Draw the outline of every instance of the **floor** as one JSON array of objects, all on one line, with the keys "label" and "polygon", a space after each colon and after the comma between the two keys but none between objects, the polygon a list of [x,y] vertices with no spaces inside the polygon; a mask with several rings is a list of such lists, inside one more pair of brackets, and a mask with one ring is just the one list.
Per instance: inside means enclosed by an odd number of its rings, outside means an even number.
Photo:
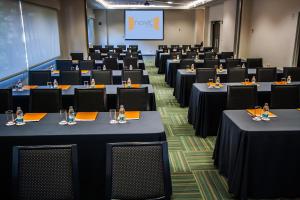
[{"label": "floor", "polygon": [[154,57],[144,58],[150,78],[150,82],[154,88],[156,97],[157,109],[160,113],[165,127],[169,148],[169,155],[173,189],[173,200],[194,200],[207,199],[212,200],[231,199],[231,195],[227,191],[227,185],[226,181],[218,172],[214,167],[212,157],[213,150],[216,137],[209,137],[205,139],[194,136],[194,130],[187,120],[187,116],[188,108],[181,108],[173,95],[173,88],[171,88],[164,82],[164,75],[157,74],[157,69],[154,65]]}]

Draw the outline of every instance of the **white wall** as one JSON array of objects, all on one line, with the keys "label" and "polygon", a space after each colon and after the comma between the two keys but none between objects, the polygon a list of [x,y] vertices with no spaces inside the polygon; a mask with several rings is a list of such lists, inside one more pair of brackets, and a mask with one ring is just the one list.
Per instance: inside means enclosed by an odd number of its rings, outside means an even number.
[{"label": "white wall", "polygon": [[[195,34],[196,34],[195,27],[195,10],[165,10],[164,18],[164,40],[156,40],[152,41],[140,40],[124,40],[124,10],[95,10],[96,24],[95,30],[96,34],[96,43],[104,45],[108,42],[108,43],[113,45],[122,44],[138,44],[143,54],[154,54],[156,49],[159,44],[194,44],[196,39]],[[100,27],[98,24],[100,21],[102,24]],[[198,27],[198,31],[202,29]],[[108,40],[107,37],[107,30],[108,32]]]},{"label": "white wall", "polygon": [[252,0],[251,21],[250,26],[250,30],[249,36],[247,40],[248,44],[248,57],[262,57],[264,60],[264,64],[269,64],[272,66],[291,66],[292,64],[295,41],[297,22],[298,13],[300,12],[300,0]]}]

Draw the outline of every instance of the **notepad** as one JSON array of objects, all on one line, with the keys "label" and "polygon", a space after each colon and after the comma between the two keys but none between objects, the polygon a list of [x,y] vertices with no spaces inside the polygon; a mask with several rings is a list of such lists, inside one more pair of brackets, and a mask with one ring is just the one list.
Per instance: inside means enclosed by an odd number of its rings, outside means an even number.
[{"label": "notepad", "polygon": [[131,84],[131,87],[134,88],[140,88],[141,86],[141,84]]},{"label": "notepad", "polygon": [[105,85],[95,85],[95,88],[100,89],[105,88]]},{"label": "notepad", "polygon": [[98,113],[99,112],[78,112],[76,115],[75,120],[78,121],[95,121],[97,117]]},{"label": "notepad", "polygon": [[61,72],[58,70],[54,70],[53,69],[52,74],[59,74]]},{"label": "notepad", "polygon": [[38,87],[37,85],[25,85],[24,87],[23,85],[23,90],[27,90],[39,88]]},{"label": "notepad", "polygon": [[88,71],[90,70],[81,70],[81,73],[85,74],[90,72]]},{"label": "notepad", "polygon": [[37,122],[39,121],[47,115],[47,113],[26,113],[24,116],[24,121],[27,122]]},{"label": "notepad", "polygon": [[127,120],[136,120],[140,119],[140,111],[126,111],[125,114]]},{"label": "notepad", "polygon": [[277,85],[287,85],[287,82],[285,81],[278,81],[274,83]]},{"label": "notepad", "polygon": [[70,85],[59,85],[58,88],[63,90],[67,90],[72,86]]},{"label": "notepad", "polygon": [[[257,110],[253,109],[247,109],[247,111],[250,115],[255,116],[261,116],[263,112],[263,109],[255,109]],[[273,114],[275,113],[269,112],[269,117],[273,118],[271,117],[277,117],[277,115]]]},{"label": "notepad", "polygon": [[[208,82],[210,83],[207,83],[209,87],[216,87],[216,83]],[[223,84],[219,83],[219,87],[223,87]]]},{"label": "notepad", "polygon": [[249,82],[242,82],[242,84],[247,86],[250,85],[255,85],[255,83]]}]

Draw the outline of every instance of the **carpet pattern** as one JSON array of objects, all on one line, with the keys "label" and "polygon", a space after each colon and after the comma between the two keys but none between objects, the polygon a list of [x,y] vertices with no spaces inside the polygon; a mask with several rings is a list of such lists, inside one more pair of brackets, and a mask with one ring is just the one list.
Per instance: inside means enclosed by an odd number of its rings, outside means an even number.
[{"label": "carpet pattern", "polygon": [[163,121],[167,136],[169,150],[169,154],[173,191],[173,195],[172,199],[177,200],[211,200],[232,199],[232,196],[228,193],[227,184],[225,178],[219,175],[218,171],[214,167],[212,157],[213,150],[216,137],[201,138],[194,136],[194,130],[187,120],[188,108],[181,108],[173,95],[173,89],[166,84],[164,80],[164,75],[157,74],[157,69],[154,65],[154,57],[151,58],[145,58],[146,67],[149,73],[150,81],[154,88],[156,97],[157,109],[160,113]]}]

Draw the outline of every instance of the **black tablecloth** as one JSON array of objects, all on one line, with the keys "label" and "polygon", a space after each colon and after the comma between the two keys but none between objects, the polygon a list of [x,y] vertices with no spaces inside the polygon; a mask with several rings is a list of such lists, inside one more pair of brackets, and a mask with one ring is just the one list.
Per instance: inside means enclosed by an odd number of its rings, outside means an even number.
[{"label": "black tablecloth", "polygon": [[159,65],[159,61],[160,53],[163,53],[163,50],[156,50],[155,61],[155,65],[158,69]]},{"label": "black tablecloth", "polygon": [[[30,109],[28,108],[29,104],[29,99],[30,91],[28,90],[23,90],[25,91],[20,91],[18,92],[14,91],[13,94],[13,104],[15,109],[17,106],[21,106],[22,110],[26,112]],[[73,85],[67,90],[62,90],[62,100],[63,108],[67,109],[70,106],[74,106],[75,100],[75,88],[85,89],[86,87],[82,85]],[[116,108],[117,102],[117,89],[118,87],[122,87],[122,85],[106,85],[106,89],[107,99],[108,109]],[[152,85],[146,84],[142,84],[141,87],[148,87],[149,99],[150,107],[151,111],[155,111],[156,109],[156,105],[155,94]],[[39,86],[39,88],[49,88],[46,86]],[[46,101],[45,104],[46,106]]]},{"label": "black tablecloth", "polygon": [[10,200],[11,178],[11,169],[12,147],[16,145],[49,145],[74,144],[78,144],[78,152],[80,187],[80,199],[86,200],[101,199],[105,199],[105,156],[107,143],[126,142],[138,142],[165,141],[166,137],[159,113],[157,112],[141,112],[141,120],[132,120],[125,124],[119,124],[113,125],[109,124],[109,113],[100,113],[96,122],[79,122],[74,126],[62,126],[58,125],[60,118],[59,114],[49,114],[38,123],[34,122],[19,127],[17,126],[9,127],[5,126],[6,119],[5,115],[0,115],[0,176],[1,188],[0,186],[1,199],[6,200]]},{"label": "black tablecloth", "polygon": [[214,153],[215,164],[219,170],[220,174],[224,175],[227,179],[229,188],[229,192],[242,199],[246,199],[247,197],[258,198],[300,197],[299,183],[300,177],[300,159],[299,155],[300,149],[300,111],[296,110],[270,110],[279,117],[273,118],[267,122],[263,121],[257,122],[252,120],[250,116],[244,111],[241,110],[237,111],[224,111],[222,117],[222,122],[218,135]]},{"label": "black tablecloth", "polygon": [[[188,119],[189,123],[193,125],[195,129],[195,134],[204,137],[209,136],[213,136],[217,135],[217,131],[222,111],[225,110],[227,101],[227,85],[242,85],[239,83],[232,83],[224,84],[224,87],[219,89],[208,88],[206,83],[200,84],[202,83],[194,83],[192,89],[189,107],[188,114]],[[266,102],[270,103],[270,99],[271,85],[273,83],[267,82],[259,83],[258,92],[258,105],[263,106]],[[299,82],[295,82],[295,84],[299,84]]]}]

